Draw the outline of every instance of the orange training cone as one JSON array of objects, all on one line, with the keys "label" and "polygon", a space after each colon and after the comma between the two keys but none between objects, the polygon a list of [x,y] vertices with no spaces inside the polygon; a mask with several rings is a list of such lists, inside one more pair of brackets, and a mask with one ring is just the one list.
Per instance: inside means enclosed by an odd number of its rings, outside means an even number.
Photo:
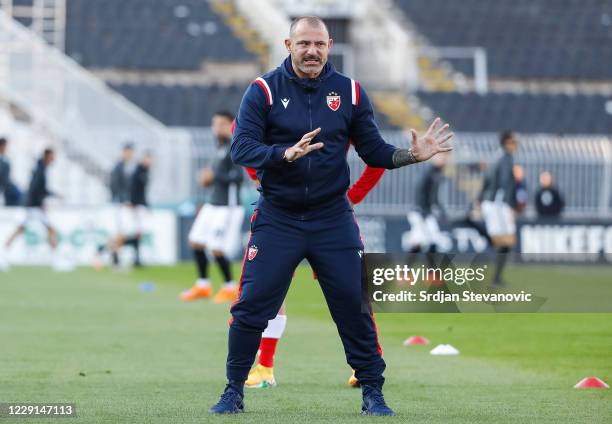
[{"label": "orange training cone", "polygon": [[573,387],[576,388],[604,388],[608,389],[609,385],[607,384],[602,380],[596,377],[586,377],[579,382]]},{"label": "orange training cone", "polygon": [[403,345],[405,346],[418,345],[427,345],[431,342],[426,338],[421,336],[412,336],[410,337],[404,341]]}]

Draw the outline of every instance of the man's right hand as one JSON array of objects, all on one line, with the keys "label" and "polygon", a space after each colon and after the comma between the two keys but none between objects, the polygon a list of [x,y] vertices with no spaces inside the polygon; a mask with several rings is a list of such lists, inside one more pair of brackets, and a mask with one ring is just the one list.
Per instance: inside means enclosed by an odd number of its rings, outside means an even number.
[{"label": "man's right hand", "polygon": [[321,131],[320,127],[308,133],[307,133],[302,137],[300,141],[293,146],[287,149],[284,154],[284,159],[288,162],[292,162],[302,157],[315,150],[322,148],[325,145],[321,142],[313,144],[309,144],[316,136]]}]

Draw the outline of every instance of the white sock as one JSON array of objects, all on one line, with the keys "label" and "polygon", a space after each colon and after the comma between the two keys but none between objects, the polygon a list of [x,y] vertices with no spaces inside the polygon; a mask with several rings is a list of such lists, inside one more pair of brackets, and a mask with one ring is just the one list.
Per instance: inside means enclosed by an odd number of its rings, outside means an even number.
[{"label": "white sock", "polygon": [[280,339],[285,329],[287,320],[287,316],[278,314],[274,319],[268,321],[268,325],[262,334],[262,338],[269,338]]},{"label": "white sock", "polygon": [[209,279],[205,279],[199,278],[196,282],[196,286],[201,288],[205,288],[210,287],[210,283]]},{"label": "white sock", "polygon": [[232,289],[236,288],[236,283],[233,281],[228,281],[230,282],[225,282],[223,286],[225,288]]}]

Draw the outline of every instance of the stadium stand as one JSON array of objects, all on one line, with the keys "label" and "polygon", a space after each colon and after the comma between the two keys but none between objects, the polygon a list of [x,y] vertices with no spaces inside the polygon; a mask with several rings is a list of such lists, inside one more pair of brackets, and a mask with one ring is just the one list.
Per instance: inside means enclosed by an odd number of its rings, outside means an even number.
[{"label": "stadium stand", "polygon": [[[13,0],[13,7],[23,7],[21,6],[31,7],[33,6],[34,0]],[[27,27],[31,25],[32,23],[32,18],[30,17],[16,17],[15,19],[23,25]]]},{"label": "stadium stand", "polygon": [[[610,195],[601,195],[610,187],[598,183],[609,180],[609,138],[594,135],[612,133],[612,101],[606,88],[612,80],[609,51],[602,53],[591,74],[582,69],[587,62],[563,58],[585,50],[594,53],[610,45],[609,2],[591,0],[579,1],[510,0],[449,2],[440,0],[390,0],[386,3],[400,5],[405,14],[392,7],[382,14],[341,17],[332,14],[329,22],[336,39],[354,51],[352,75],[364,84],[375,107],[377,121],[389,143],[408,147],[408,136],[397,127],[424,129],[436,114],[450,122],[457,133],[456,165],[470,170],[466,179],[444,193],[452,210],[464,211],[482,174],[472,170],[494,159],[491,152],[498,153],[497,133],[505,127],[519,130],[524,145],[542,143],[548,149],[537,162],[526,147],[526,175],[533,180],[542,170],[553,169],[562,187],[591,187],[588,198],[568,196],[568,211],[575,216],[593,216],[611,205]],[[247,84],[267,69],[261,55],[271,54],[276,38],[266,38],[267,48],[255,48],[245,40],[260,31],[237,5],[243,1],[150,0],[108,1],[67,0],[66,52],[92,73],[83,72],[73,63],[32,45],[32,62],[11,60],[0,62],[0,84],[3,71],[10,70],[7,86],[10,100],[51,128],[52,137],[62,142],[65,160],[75,163],[72,181],[103,175],[124,140],[132,140],[173,160],[159,162],[152,187],[154,201],[168,203],[184,198],[176,188],[180,184],[182,193],[190,192],[196,167],[174,165],[190,161],[203,167],[212,155],[208,148],[214,147],[208,127],[214,109],[237,110]],[[405,186],[417,180],[420,168],[389,175],[363,207],[374,214],[402,214],[413,201],[413,192]],[[458,79],[456,70],[468,69],[436,55],[435,49],[447,46],[484,46],[489,57],[489,94],[475,94],[469,83],[472,71]],[[375,36],[385,25],[395,28],[385,40],[407,39],[401,48],[433,51],[410,86],[407,76],[411,69],[400,64],[424,59],[416,52],[397,62],[397,51],[381,49],[384,55],[373,57],[370,43],[356,43],[355,26],[369,28],[366,39],[386,46]],[[590,150],[589,136],[600,149],[578,164],[574,150],[557,151],[564,138],[571,148]],[[153,120],[98,82],[102,81],[157,120]],[[72,203],[86,204],[91,198],[76,192],[68,197]],[[363,162],[351,152],[350,168],[358,171]],[[575,12],[576,24],[571,33],[565,30],[569,15]],[[23,29],[16,28],[14,36],[31,44]],[[29,91],[20,88],[23,82],[38,81]],[[33,4],[31,0],[13,0],[13,5]],[[23,176],[29,172],[30,162],[20,167]],[[390,25],[391,15],[398,15],[397,25]],[[424,84],[424,70],[428,72],[431,84]],[[481,137],[490,148],[479,150]],[[22,43],[13,43],[17,55],[25,54],[17,48]],[[543,70],[539,81],[532,69]],[[32,32],[38,34],[41,25],[32,25]],[[399,78],[383,70],[398,70]],[[8,46],[12,38],[0,35]],[[50,78],[36,79],[40,71]],[[18,142],[25,138],[8,133]],[[5,64],[19,64],[13,70]],[[555,28],[554,19],[564,28]],[[182,128],[167,128],[159,123]],[[413,24],[401,19],[405,15]]]},{"label": "stadium stand", "polygon": [[612,104],[612,100],[605,96],[528,94],[490,93],[483,95],[472,93],[463,94],[459,93],[419,92],[418,95],[421,102],[427,105],[453,124],[456,131],[479,132],[496,132],[503,128],[512,128],[518,131],[528,133],[576,134],[612,134],[612,115],[606,112],[606,104]]},{"label": "stadium stand", "polygon": [[165,124],[171,126],[205,127],[210,125],[210,120],[216,110],[225,109],[236,112],[240,104],[246,85],[237,85],[223,86],[216,84],[205,86],[160,85],[137,85],[123,84],[110,86],[134,103]]},{"label": "stadium stand", "polygon": [[[406,16],[428,40],[434,46],[483,46],[487,52],[490,77],[495,78],[518,79],[549,79],[612,80],[612,26],[612,2],[607,0],[477,0],[449,1],[445,0],[395,0],[396,4],[402,9]],[[472,65],[468,62],[453,64],[457,70],[470,74]]]},{"label": "stadium stand", "polygon": [[161,1],[139,0],[108,0],[104,1],[68,0],[67,5],[66,52],[83,66],[91,68],[143,69],[148,70],[197,70],[204,61],[221,62],[240,62],[257,60],[256,55],[247,50],[240,39],[235,36],[218,13],[214,13],[208,1],[188,0],[167,0]]},{"label": "stadium stand", "polygon": [[[213,114],[216,110],[225,109],[232,111],[237,111],[247,84],[224,85],[214,84],[203,86],[183,85],[139,84],[110,85],[116,91],[157,119],[169,126],[192,127],[208,127]],[[398,129],[388,119],[384,113],[377,113],[376,119],[379,126],[384,129]]]}]

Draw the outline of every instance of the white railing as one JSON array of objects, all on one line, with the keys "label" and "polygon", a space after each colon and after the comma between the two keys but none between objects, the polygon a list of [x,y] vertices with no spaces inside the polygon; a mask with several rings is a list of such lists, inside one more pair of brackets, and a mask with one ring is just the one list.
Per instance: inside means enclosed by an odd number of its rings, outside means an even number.
[{"label": "white railing", "polygon": [[[533,214],[533,198],[538,186],[538,179],[541,172],[550,171],[566,203],[565,216],[579,218],[612,217],[612,139],[601,136],[583,136],[525,135],[521,134],[519,150],[514,161],[523,167],[530,197],[527,215]],[[463,216],[480,191],[485,172],[501,154],[497,134],[483,133],[459,133],[454,140],[455,147],[446,171],[447,177],[441,188],[441,202],[451,216]],[[356,209],[359,213],[374,215],[404,215],[415,203],[416,189],[425,164],[418,164],[397,170],[387,171],[376,187]],[[208,165],[215,145],[209,129],[190,129],[193,138],[192,151],[192,175],[196,175],[197,169]],[[351,147],[348,157],[352,181],[356,180],[366,166]],[[400,147],[409,147],[409,142],[404,133],[396,131],[386,131],[382,134],[387,142]],[[207,195],[193,180],[192,196],[202,201]]]},{"label": "white railing", "polygon": [[[547,171],[551,173],[566,202],[565,216],[574,217],[612,217],[612,206],[610,202],[612,178],[606,178],[612,171],[612,139],[601,136],[581,136],[527,135],[521,134],[519,150],[514,161],[523,167],[529,196],[527,215],[533,214],[533,197],[538,188],[540,172]],[[484,133],[460,133],[455,136],[451,165],[446,169],[447,179],[441,190],[441,202],[451,214],[460,215],[465,213],[480,191],[485,172],[501,154],[498,134]],[[405,213],[406,208],[414,204],[417,186],[424,163],[406,168],[388,172],[360,207],[362,213]],[[350,153],[349,159],[354,179],[364,167],[362,160],[354,153]],[[402,133],[388,132],[384,135],[391,144],[407,146],[408,142]]]},{"label": "white railing", "polygon": [[181,131],[172,131],[118,94],[58,50],[49,46],[40,38],[0,11],[0,97],[17,106],[28,115],[34,125],[44,129],[56,140],[56,144],[70,157],[82,161],[89,172],[104,178],[117,158],[122,144],[128,141],[134,142],[138,151],[151,150],[157,159],[151,175],[151,201],[158,203],[169,203],[181,201],[189,196],[189,179],[184,163],[188,163],[189,140]]}]

